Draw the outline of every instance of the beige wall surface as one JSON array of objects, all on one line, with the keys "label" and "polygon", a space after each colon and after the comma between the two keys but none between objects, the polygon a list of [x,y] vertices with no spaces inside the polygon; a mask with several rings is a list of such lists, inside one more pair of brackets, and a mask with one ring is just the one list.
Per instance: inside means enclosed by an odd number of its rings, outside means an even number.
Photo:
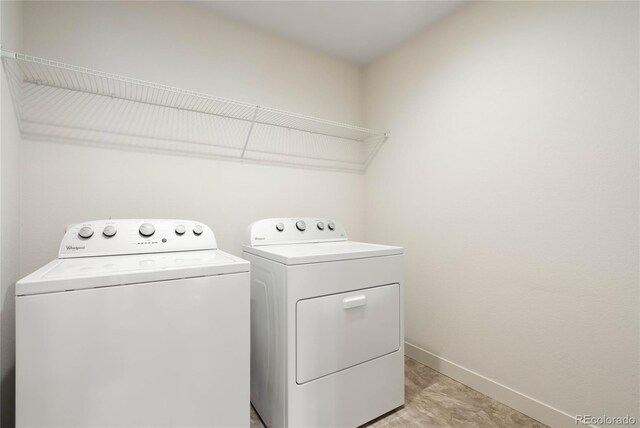
[{"label": "beige wall surface", "polygon": [[[4,68],[0,67],[0,149],[0,427],[14,427],[14,416],[15,390],[14,386],[15,370],[15,305],[14,301],[15,283],[19,276],[19,249],[20,245],[19,210],[19,175],[21,139],[12,100],[10,96]],[[2,1],[0,5],[0,43],[4,48],[18,50],[22,48],[22,2],[10,2]]]},{"label": "beige wall surface", "polygon": [[391,138],[367,173],[367,239],[406,246],[406,339],[412,344],[566,413],[616,416],[639,415],[638,211],[639,85],[639,11],[637,2],[491,2],[473,3],[365,69],[365,112],[367,123],[393,130]]},{"label": "beige wall surface", "polygon": [[[26,141],[23,145],[22,183],[21,273],[26,274],[54,257],[65,227],[70,223],[103,218],[185,218],[199,220],[211,226],[217,237],[220,248],[239,255],[245,230],[249,223],[260,218],[287,216],[329,216],[343,222],[354,238],[362,238],[364,231],[364,180],[363,175],[255,165],[176,156]],[[30,54],[127,76],[248,102],[346,122],[361,122],[361,69],[355,66],[221,17],[200,5],[175,2],[29,2],[25,6],[25,51]]]}]

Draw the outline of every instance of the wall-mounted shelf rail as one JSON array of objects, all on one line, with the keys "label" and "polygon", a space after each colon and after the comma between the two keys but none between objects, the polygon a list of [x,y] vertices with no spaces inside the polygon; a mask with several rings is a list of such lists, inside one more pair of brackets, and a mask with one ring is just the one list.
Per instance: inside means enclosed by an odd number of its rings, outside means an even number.
[{"label": "wall-mounted shelf rail", "polygon": [[365,170],[387,138],[389,133],[217,97],[205,94],[134,79],[13,52],[2,50],[2,61],[6,71],[22,134],[27,138],[172,153],[293,166],[360,172]]}]

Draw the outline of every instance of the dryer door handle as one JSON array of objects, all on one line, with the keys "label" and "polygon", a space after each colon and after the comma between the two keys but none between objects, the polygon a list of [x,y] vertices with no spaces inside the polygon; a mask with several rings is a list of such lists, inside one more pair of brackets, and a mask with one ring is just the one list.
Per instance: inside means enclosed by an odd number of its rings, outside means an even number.
[{"label": "dryer door handle", "polygon": [[356,296],[348,297],[343,299],[343,301],[344,309],[348,309],[366,305],[366,296],[364,295],[358,295]]}]

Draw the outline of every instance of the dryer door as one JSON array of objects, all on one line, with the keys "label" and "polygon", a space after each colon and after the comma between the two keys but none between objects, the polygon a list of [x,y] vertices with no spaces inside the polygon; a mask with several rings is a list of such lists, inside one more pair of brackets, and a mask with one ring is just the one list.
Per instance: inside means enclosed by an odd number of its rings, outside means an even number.
[{"label": "dryer door", "polygon": [[296,331],[296,358],[297,364],[296,383],[302,384],[396,351],[400,348],[400,297],[398,284],[390,284],[371,288],[298,301],[296,307],[297,326]]}]

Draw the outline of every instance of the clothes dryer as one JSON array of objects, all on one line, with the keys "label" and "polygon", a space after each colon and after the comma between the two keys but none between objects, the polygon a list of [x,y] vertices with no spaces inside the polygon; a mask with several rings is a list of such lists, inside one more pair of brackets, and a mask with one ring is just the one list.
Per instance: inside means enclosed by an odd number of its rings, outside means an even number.
[{"label": "clothes dryer", "polygon": [[343,226],[327,218],[281,218],[256,221],[249,227],[243,257],[251,262],[251,401],[267,427],[356,427],[404,404],[403,289],[403,248],[349,241]]}]

